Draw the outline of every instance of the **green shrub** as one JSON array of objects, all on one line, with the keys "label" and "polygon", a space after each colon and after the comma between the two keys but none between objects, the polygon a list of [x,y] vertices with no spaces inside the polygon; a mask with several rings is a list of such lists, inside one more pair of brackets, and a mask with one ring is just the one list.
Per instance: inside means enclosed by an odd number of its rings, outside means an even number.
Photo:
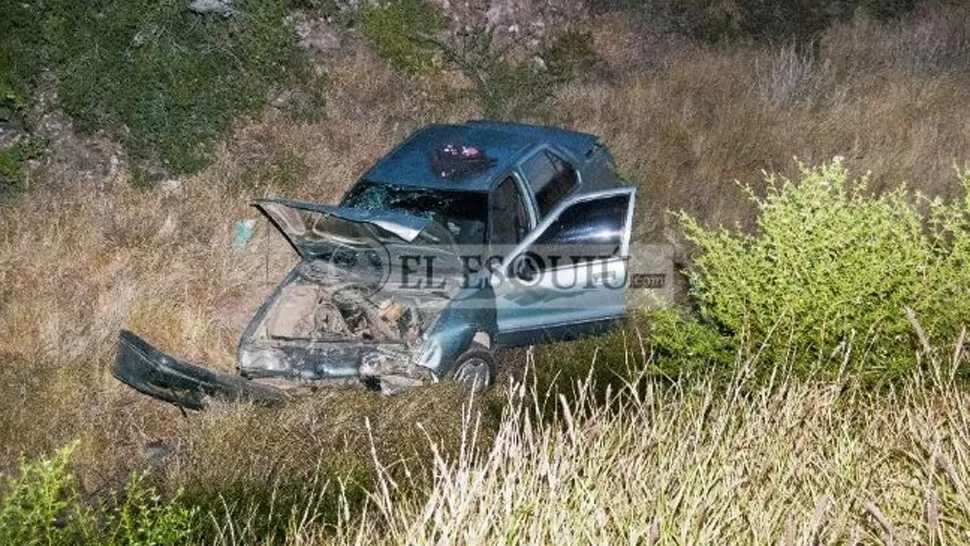
[{"label": "green shrub", "polygon": [[[758,210],[757,231],[753,235],[721,228],[711,230],[683,212],[679,216],[689,240],[701,250],[690,271],[691,289],[701,311],[701,319],[717,326],[738,346],[747,344],[747,355],[763,349],[763,361],[787,363],[800,375],[836,376],[846,363],[870,378],[891,379],[910,371],[915,364],[912,328],[903,309],[912,308],[930,336],[943,343],[955,340],[970,298],[970,201],[929,203],[927,214],[922,214],[913,196],[903,188],[874,197],[867,191],[865,178],[852,181],[839,158],[818,168],[801,167],[801,180],[797,183],[774,175],[767,178],[767,194],[762,198],[748,190]],[[970,187],[970,174],[961,176],[965,187]]]},{"label": "green shrub", "polygon": [[499,60],[488,66],[487,71],[474,87],[475,96],[483,110],[485,117],[499,119],[521,119],[536,116],[551,96],[554,88],[554,82],[549,78],[547,73],[534,66],[526,64]]},{"label": "green shrub", "polygon": [[359,14],[361,31],[364,37],[377,54],[388,61],[395,68],[413,77],[427,72],[433,68],[437,52],[433,44],[422,38],[432,36],[444,26],[444,21],[435,9],[424,0],[396,0],[383,4],[368,4],[361,6]]},{"label": "green shrub", "polygon": [[651,366],[660,374],[670,377],[679,377],[695,375],[709,377],[730,378],[738,358],[736,346],[733,339],[720,331],[716,325],[686,310],[670,308],[655,308],[642,311],[642,320],[649,325],[648,332]]},{"label": "green shrub", "polygon": [[463,69],[471,78],[474,83],[474,91],[486,117],[504,119],[534,119],[543,117],[549,100],[561,86],[579,77],[597,61],[592,46],[592,37],[588,32],[568,31],[554,36],[538,55],[547,63],[544,68],[528,62],[517,62],[497,56],[492,52],[486,52],[484,61]]},{"label": "green shrub", "polygon": [[593,39],[591,33],[577,30],[568,30],[555,36],[541,54],[546,64],[550,79],[554,82],[565,83],[580,77],[595,65],[598,59],[593,46]]},{"label": "green shrub", "polygon": [[24,170],[24,162],[41,157],[47,149],[47,141],[43,138],[32,136],[27,136],[19,140],[9,147],[0,151],[0,200],[14,193],[25,189],[26,177]]},{"label": "green shrub", "polygon": [[181,505],[177,498],[164,502],[153,489],[145,486],[142,477],[136,476],[128,482],[122,495],[113,495],[104,502],[88,505],[81,501],[74,477],[69,470],[69,463],[77,443],[58,450],[53,457],[22,462],[18,474],[9,478],[0,498],[0,543],[23,545],[99,544],[116,546],[121,545],[176,545],[186,543],[191,535],[196,512]]},{"label": "green shrub", "polygon": [[38,54],[42,44],[42,35],[35,11],[35,4],[23,2],[7,2],[3,8],[3,17],[0,17],[0,121],[9,121],[27,108],[29,87],[33,84],[40,67]]},{"label": "green shrub", "polygon": [[237,0],[232,16],[201,15],[190,12],[183,0],[166,0],[149,4],[112,0],[81,2],[54,0],[43,4],[44,35],[47,43],[46,60],[57,76],[60,103],[83,130],[105,130],[122,142],[137,165],[153,165],[173,174],[194,172],[206,164],[217,139],[224,134],[237,116],[258,110],[265,102],[269,91],[279,85],[303,87],[307,93],[319,99],[320,89],[294,46],[294,33],[284,22],[286,3],[280,0]]},{"label": "green shrub", "polygon": [[186,543],[194,532],[198,508],[187,508],[176,495],[174,499],[163,500],[155,490],[145,485],[143,475],[135,475],[127,484],[122,495],[114,494],[108,502],[96,508],[91,518],[95,522],[96,532],[89,532],[88,543],[116,546],[127,545],[177,545]]},{"label": "green shrub", "polygon": [[545,69],[532,62],[515,61],[509,58],[507,49],[493,47],[492,32],[483,28],[467,30],[448,40],[441,39],[438,32],[444,28],[445,21],[432,6],[423,0],[397,0],[384,4],[363,5],[359,11],[360,25],[365,38],[378,55],[385,59],[396,69],[413,78],[426,76],[445,66],[461,71],[471,83],[471,91],[488,118],[516,119],[541,117],[544,106],[559,86],[577,77],[596,62],[590,33],[573,30],[558,33],[550,39],[539,55],[546,63]]},{"label": "green shrub", "polygon": [[5,485],[0,503],[0,543],[26,545],[39,544],[67,544],[80,533],[77,519],[67,517],[70,509],[79,503],[68,468],[70,458],[74,445],[59,450],[52,458],[32,462],[22,461],[18,475],[10,478]]},{"label": "green shrub", "polygon": [[592,45],[592,38],[589,33],[577,31],[567,31],[553,36],[539,54],[547,66],[541,67],[529,62],[521,62],[508,59],[492,49],[490,36],[483,39],[484,44],[470,54],[466,54],[455,63],[473,82],[473,91],[486,117],[504,119],[534,119],[543,117],[549,100],[561,86],[579,77],[597,61]]}]

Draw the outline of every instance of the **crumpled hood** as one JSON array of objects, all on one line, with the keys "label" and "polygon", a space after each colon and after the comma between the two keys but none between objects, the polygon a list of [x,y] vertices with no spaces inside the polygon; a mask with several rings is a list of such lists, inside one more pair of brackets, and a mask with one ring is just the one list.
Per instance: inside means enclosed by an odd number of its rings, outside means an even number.
[{"label": "crumpled hood", "polygon": [[284,235],[304,260],[311,260],[333,249],[334,244],[345,244],[374,247],[389,241],[400,243],[411,243],[433,222],[429,219],[394,211],[375,211],[290,200],[262,199],[253,203]]}]

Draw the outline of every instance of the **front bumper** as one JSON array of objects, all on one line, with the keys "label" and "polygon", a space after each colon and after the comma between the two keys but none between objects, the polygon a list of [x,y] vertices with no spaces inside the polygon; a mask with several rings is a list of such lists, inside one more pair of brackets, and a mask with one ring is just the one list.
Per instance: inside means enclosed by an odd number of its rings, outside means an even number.
[{"label": "front bumper", "polygon": [[[280,405],[295,394],[314,391],[319,387],[349,388],[360,387],[379,391],[385,394],[393,394],[437,380],[428,369],[415,364],[402,352],[371,345],[365,352],[349,344],[337,344],[329,350],[291,353],[280,364],[283,369],[242,369],[243,375],[220,373],[176,358],[156,348],[132,332],[121,329],[112,374],[118,379],[141,393],[186,409],[204,410],[210,401],[251,403],[266,406]],[[354,363],[343,361],[352,358]]]},{"label": "front bumper", "polygon": [[277,388],[247,380],[237,375],[220,373],[177,359],[157,349],[135,334],[126,330],[120,330],[117,353],[112,372],[116,378],[142,393],[187,409],[204,410],[210,400],[229,402],[244,402],[272,406],[282,404],[287,396],[283,391]]}]

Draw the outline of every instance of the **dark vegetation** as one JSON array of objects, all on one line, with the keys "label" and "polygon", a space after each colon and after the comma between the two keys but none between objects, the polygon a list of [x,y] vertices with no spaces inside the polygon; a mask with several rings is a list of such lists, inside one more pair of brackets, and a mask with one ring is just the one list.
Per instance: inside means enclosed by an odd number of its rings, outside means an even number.
[{"label": "dark vegetation", "polygon": [[602,9],[619,9],[639,12],[678,32],[695,39],[711,43],[742,40],[781,43],[797,42],[807,45],[833,24],[860,15],[869,16],[886,21],[905,16],[922,3],[918,0],[793,0],[782,2],[759,0],[738,0],[732,3],[715,0],[612,0],[602,3]]},{"label": "dark vegetation", "polygon": [[136,180],[197,172],[210,161],[213,147],[239,116],[255,113],[266,104],[269,92],[299,88],[304,101],[293,110],[296,115],[313,117],[320,110],[324,83],[312,74],[295,47],[291,30],[282,22],[287,9],[284,2],[257,0],[239,2],[232,17],[189,12],[185,2],[172,0],[145,5],[123,1],[65,2],[56,1],[12,2],[4,17],[2,37],[3,60],[0,71],[8,109],[27,110],[29,94],[44,73],[55,81],[58,104],[73,117],[78,129],[89,132],[102,131],[122,142],[136,167]]}]

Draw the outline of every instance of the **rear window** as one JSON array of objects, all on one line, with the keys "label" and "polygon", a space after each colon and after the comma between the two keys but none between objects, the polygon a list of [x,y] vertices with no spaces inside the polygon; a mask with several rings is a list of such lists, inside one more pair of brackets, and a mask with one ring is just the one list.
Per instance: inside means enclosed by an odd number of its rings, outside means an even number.
[{"label": "rear window", "polygon": [[522,167],[523,172],[529,182],[535,196],[540,215],[544,217],[574,189],[578,181],[576,170],[568,163],[549,151],[542,151],[525,162]]}]

